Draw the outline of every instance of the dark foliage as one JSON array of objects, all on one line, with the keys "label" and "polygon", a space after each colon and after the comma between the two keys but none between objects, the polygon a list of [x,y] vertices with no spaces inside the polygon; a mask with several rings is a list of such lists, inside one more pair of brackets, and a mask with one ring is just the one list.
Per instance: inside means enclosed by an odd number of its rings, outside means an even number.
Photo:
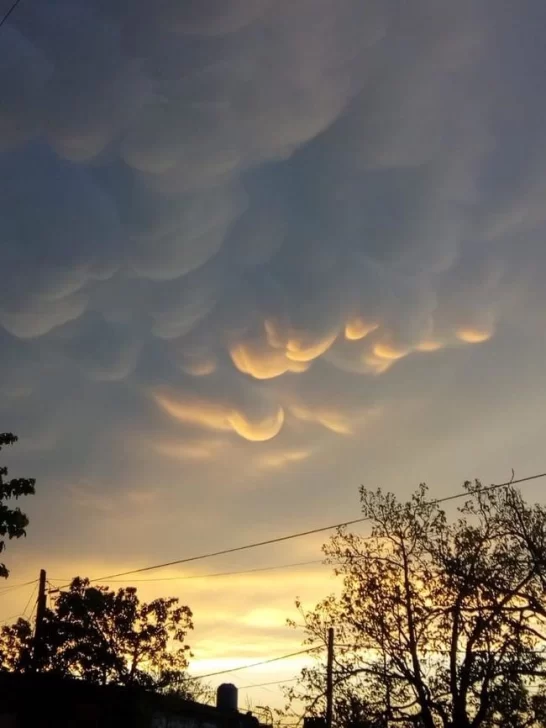
[{"label": "dark foliage", "polygon": [[[27,516],[17,507],[11,507],[11,501],[20,497],[35,494],[35,480],[26,478],[8,478],[8,468],[0,465],[0,553],[4,552],[6,545],[6,539],[19,538],[26,535],[26,528],[29,522]],[[6,446],[14,444],[18,439],[15,435],[8,433],[0,433],[0,451]],[[0,563],[0,577],[7,578],[10,574],[4,563]]]},{"label": "dark foliage", "polygon": [[[495,490],[482,487],[479,482],[465,484],[469,497],[453,523],[439,505],[427,499],[427,488],[422,485],[407,503],[401,503],[391,494],[361,490],[362,513],[371,520],[371,536],[361,537],[341,529],[323,549],[343,581],[340,595],[328,597],[310,612],[302,610],[308,645],[325,644],[328,627],[336,628],[335,692],[336,724],[348,728],[381,728],[387,724],[410,728],[488,728],[500,725],[515,728],[543,725],[544,707],[543,683],[546,670],[546,508],[527,505],[514,487]],[[304,670],[298,686],[288,692],[291,699],[303,700],[309,714],[321,714],[324,709],[324,666]]]},{"label": "dark foliage", "polygon": [[[149,603],[140,603],[135,588],[129,587],[113,591],[101,586],[92,586],[87,579],[74,578],[68,591],[60,593],[51,609],[46,610],[39,670],[65,677],[77,677],[96,684],[115,684],[176,692],[182,695],[191,693],[191,683],[186,674],[190,649],[185,643],[187,632],[193,628],[191,610],[185,606],[178,606],[177,598],[158,598]],[[29,623],[21,619],[13,625],[3,627],[0,632],[0,670],[29,672],[32,646],[32,631]]]}]

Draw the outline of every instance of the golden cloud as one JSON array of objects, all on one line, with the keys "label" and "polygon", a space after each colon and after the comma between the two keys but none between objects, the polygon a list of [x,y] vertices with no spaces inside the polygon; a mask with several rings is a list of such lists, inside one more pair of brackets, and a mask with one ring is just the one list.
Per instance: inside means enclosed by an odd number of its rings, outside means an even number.
[{"label": "golden cloud", "polygon": [[433,340],[425,340],[416,345],[416,350],[422,352],[433,352],[441,349],[443,346],[442,342],[437,341]]},{"label": "golden cloud", "polygon": [[456,335],[459,340],[468,343],[481,343],[487,341],[492,337],[493,333],[491,330],[483,329],[465,328],[457,329]]},{"label": "golden cloud", "polygon": [[284,411],[280,406],[274,414],[265,417],[258,421],[251,420],[241,411],[221,403],[215,403],[195,398],[178,399],[174,397],[157,393],[154,397],[156,404],[169,415],[180,422],[215,431],[231,431],[250,441],[266,441],[276,436],[281,429],[284,422]]},{"label": "golden cloud", "polygon": [[291,360],[283,351],[275,350],[266,350],[258,343],[247,343],[238,344],[230,348],[229,352],[232,360],[238,370],[257,379],[268,379],[277,377],[287,372],[295,372],[300,373],[309,369],[310,363]]},{"label": "golden cloud", "polygon": [[306,342],[304,337],[298,338],[290,338],[287,343],[286,348],[286,356],[293,361],[302,362],[309,362],[317,358],[326,352],[334,342],[337,337],[337,332],[318,340]]},{"label": "golden cloud", "polygon": [[377,329],[379,325],[378,324],[365,321],[362,317],[358,316],[353,318],[348,321],[345,327],[345,337],[347,340],[354,341],[360,340]]},{"label": "golden cloud", "polygon": [[410,348],[398,347],[392,344],[385,342],[378,342],[373,348],[373,355],[379,359],[395,361],[404,357],[410,353]]},{"label": "golden cloud", "polygon": [[285,332],[279,323],[273,320],[264,320],[265,340],[256,339],[249,341],[239,342],[229,347],[229,354],[234,364],[238,370],[257,379],[270,379],[278,377],[288,372],[297,373],[302,373],[308,370],[313,360],[318,358],[328,350],[337,338],[337,331],[320,337],[313,336],[305,332],[297,332],[289,327]]},{"label": "golden cloud", "polygon": [[300,462],[310,457],[311,453],[311,450],[305,450],[290,450],[268,453],[260,457],[258,463],[261,467],[274,469],[281,468],[292,463]]},{"label": "golden cloud", "polygon": [[321,425],[327,429],[338,434],[348,435],[353,433],[353,428],[347,417],[343,414],[330,409],[323,408],[311,409],[304,406],[296,405],[292,405],[290,409],[291,414],[298,419],[305,422],[314,422]]},{"label": "golden cloud", "polygon": [[277,435],[280,431],[284,422],[284,411],[280,406],[275,414],[264,419],[257,423],[249,421],[244,414],[237,411],[233,411],[230,416],[229,420],[235,432],[244,438],[250,441],[265,441],[271,439]]},{"label": "golden cloud", "polygon": [[264,326],[269,345],[276,349],[284,349],[285,354],[288,359],[295,362],[310,362],[325,353],[332,345],[337,338],[338,332],[332,332],[322,337],[313,337],[307,333],[294,331],[290,327],[287,332],[283,332],[278,322],[271,319],[265,319]]}]

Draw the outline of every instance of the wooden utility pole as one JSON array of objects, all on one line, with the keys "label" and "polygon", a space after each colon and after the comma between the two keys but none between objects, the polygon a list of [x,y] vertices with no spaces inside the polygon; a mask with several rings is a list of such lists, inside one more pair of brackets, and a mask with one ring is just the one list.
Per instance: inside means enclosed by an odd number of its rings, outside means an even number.
[{"label": "wooden utility pole", "polygon": [[327,662],[326,703],[326,728],[332,728],[333,710],[333,668],[334,646],[334,628],[330,627],[328,630]]},{"label": "wooden utility pole", "polygon": [[43,651],[43,625],[47,603],[46,584],[46,572],[43,568],[40,572],[36,617],[33,651],[33,672],[37,671],[40,665],[40,661]]}]

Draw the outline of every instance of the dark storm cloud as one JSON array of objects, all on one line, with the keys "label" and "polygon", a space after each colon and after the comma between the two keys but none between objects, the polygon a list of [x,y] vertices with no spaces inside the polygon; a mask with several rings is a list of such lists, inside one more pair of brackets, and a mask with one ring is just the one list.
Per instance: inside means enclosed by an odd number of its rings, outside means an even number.
[{"label": "dark storm cloud", "polygon": [[[72,449],[66,470],[86,470],[85,446],[101,447],[106,464],[120,457],[117,437],[150,442],[156,453],[198,463],[215,457],[228,442],[235,452],[243,440],[278,443],[265,452],[270,468],[306,459],[320,433],[355,434],[388,400],[389,374],[409,357],[426,359],[436,350],[469,346],[491,339],[534,284],[529,260],[542,243],[545,141],[536,77],[519,57],[508,89],[500,71],[529,27],[512,27],[512,14],[506,2],[492,24],[489,14],[496,4],[343,0],[156,2],[89,2],[59,1],[17,8],[0,39],[5,52],[0,71],[5,100],[0,111],[0,251],[5,277],[0,295],[2,416],[40,448]],[[533,3],[522,3],[518,14],[537,12]]]}]

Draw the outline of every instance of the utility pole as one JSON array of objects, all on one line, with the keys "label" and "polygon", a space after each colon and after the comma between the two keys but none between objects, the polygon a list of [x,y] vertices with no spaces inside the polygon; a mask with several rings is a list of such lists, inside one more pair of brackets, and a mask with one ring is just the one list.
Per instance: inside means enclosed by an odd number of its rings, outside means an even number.
[{"label": "utility pole", "polygon": [[328,630],[327,663],[327,668],[326,699],[326,728],[332,728],[333,710],[333,668],[334,646],[334,628],[330,627]]},{"label": "utility pole", "polygon": [[47,603],[46,584],[46,571],[42,568],[40,572],[36,617],[34,640],[33,648],[32,669],[35,673],[39,668],[40,660],[43,650],[43,625]]}]

